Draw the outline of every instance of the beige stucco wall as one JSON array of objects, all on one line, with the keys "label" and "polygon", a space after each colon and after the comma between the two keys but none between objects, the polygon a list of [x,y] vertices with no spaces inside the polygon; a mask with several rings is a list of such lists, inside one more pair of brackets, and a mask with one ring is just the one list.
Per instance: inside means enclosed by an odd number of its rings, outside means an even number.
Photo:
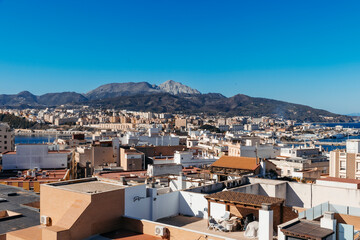
[{"label": "beige stucco wall", "polygon": [[347,153],[346,168],[346,177],[348,178],[355,179],[355,168],[356,168],[355,164],[355,160],[356,154],[352,153]]},{"label": "beige stucco wall", "polygon": [[[40,199],[41,203],[41,215],[49,216],[52,221],[52,226],[58,228],[60,233],[55,234],[69,235],[71,240],[83,239],[93,235],[110,231],[119,228],[119,219],[124,213],[124,189],[120,189],[112,191],[104,192],[93,194],[82,193],[65,190],[59,188],[46,185],[41,185],[41,195]],[[45,234],[49,237],[54,233],[48,232]],[[68,233],[63,229],[69,229]]]},{"label": "beige stucco wall", "polygon": [[93,146],[92,149],[92,155],[91,160],[92,168],[102,165],[103,165],[106,163],[116,163],[116,162],[113,155],[114,154],[113,149],[113,147],[105,147]]}]

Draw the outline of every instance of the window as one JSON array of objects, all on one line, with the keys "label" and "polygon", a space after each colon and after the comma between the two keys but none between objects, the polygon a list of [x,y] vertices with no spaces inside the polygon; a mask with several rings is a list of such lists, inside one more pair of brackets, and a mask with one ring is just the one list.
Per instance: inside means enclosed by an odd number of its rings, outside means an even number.
[{"label": "window", "polygon": [[360,171],[360,162],[356,162],[356,171]]},{"label": "window", "polygon": [[346,162],[344,161],[340,161],[340,170],[346,170]]}]

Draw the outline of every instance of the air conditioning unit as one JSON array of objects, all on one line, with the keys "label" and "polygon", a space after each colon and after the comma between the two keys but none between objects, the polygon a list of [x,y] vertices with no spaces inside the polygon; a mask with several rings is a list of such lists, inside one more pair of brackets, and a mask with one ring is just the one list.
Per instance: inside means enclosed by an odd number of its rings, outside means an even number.
[{"label": "air conditioning unit", "polygon": [[158,236],[165,237],[167,234],[167,228],[163,226],[155,226],[155,234]]},{"label": "air conditioning unit", "polygon": [[43,215],[40,217],[40,221],[41,225],[50,226],[50,221],[51,223],[50,217]]}]

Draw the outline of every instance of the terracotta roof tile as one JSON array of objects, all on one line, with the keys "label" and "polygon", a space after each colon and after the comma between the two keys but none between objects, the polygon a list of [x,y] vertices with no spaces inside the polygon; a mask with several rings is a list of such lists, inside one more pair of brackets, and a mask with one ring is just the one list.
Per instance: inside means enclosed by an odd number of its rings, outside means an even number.
[{"label": "terracotta roof tile", "polygon": [[223,192],[219,192],[205,196],[206,199],[211,200],[229,202],[240,204],[243,204],[257,206],[261,207],[262,203],[275,204],[283,203],[284,199],[279,198],[269,197],[261,195],[250,194],[231,191],[221,191]]},{"label": "terracotta roof tile", "polygon": [[244,157],[223,156],[222,156],[221,158],[214,162],[211,166],[214,167],[232,168],[236,169],[251,170],[253,171],[257,169],[260,165],[261,164],[256,164],[256,158]]},{"label": "terracotta roof tile", "polygon": [[345,183],[360,184],[360,180],[354,179],[341,178],[331,177],[327,177],[325,178],[320,178],[317,180],[325,181],[340,182]]}]

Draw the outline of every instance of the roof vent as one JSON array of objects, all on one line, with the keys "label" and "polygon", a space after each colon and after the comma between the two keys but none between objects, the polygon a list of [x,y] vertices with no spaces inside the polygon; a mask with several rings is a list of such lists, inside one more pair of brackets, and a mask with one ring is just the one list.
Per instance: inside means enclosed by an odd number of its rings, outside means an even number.
[{"label": "roof vent", "polygon": [[326,219],[334,219],[334,212],[324,212],[323,217]]},{"label": "roof vent", "polygon": [[162,237],[166,237],[167,235],[167,228],[163,226],[155,226],[155,234],[158,236]]}]

